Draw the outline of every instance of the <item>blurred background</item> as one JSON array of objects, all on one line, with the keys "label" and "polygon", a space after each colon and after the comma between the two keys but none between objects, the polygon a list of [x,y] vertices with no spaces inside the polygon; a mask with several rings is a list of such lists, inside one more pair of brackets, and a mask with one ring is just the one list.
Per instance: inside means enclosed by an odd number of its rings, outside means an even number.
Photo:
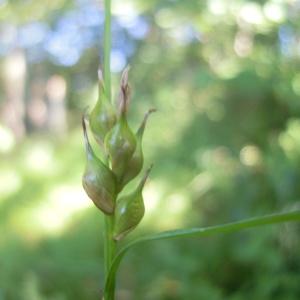
[{"label": "blurred background", "polygon": [[[151,117],[143,139],[147,166],[153,161],[155,166],[145,190],[146,216],[137,230],[129,239],[142,234],[181,227],[212,225],[277,211],[286,211],[299,208],[300,180],[300,0],[237,1],[215,0],[114,0],[112,32],[113,43],[111,64],[115,96],[121,71],[127,64],[131,65],[130,79],[133,90],[129,122],[135,130],[148,108],[156,107],[158,112]],[[103,22],[103,2],[95,0],[0,0],[0,191],[0,300],[40,300],[99,299],[103,283],[102,216],[83,192],[81,181],[85,160],[80,122],[81,114],[87,106],[92,107],[97,99],[97,67],[102,58]],[[257,299],[288,300],[300,299],[300,250],[299,225],[285,224],[208,238],[166,241],[144,244],[131,251],[122,264],[119,276],[118,300],[228,299],[233,300]]]}]

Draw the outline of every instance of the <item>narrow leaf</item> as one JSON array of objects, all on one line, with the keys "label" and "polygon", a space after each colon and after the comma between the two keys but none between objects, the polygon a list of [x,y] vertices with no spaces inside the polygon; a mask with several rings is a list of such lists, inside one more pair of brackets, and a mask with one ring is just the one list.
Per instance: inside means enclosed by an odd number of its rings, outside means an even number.
[{"label": "narrow leaf", "polygon": [[260,217],[252,218],[230,223],[219,225],[201,228],[197,228],[183,229],[168,231],[163,232],[142,237],[130,242],[121,249],[119,251],[115,257],[110,268],[106,281],[104,293],[105,297],[104,300],[113,300],[110,295],[112,291],[113,285],[117,271],[123,258],[127,251],[133,247],[145,242],[166,239],[180,238],[187,237],[195,237],[210,236],[215,234],[224,233],[235,232],[244,229],[256,227],[266,225],[279,223],[293,221],[300,221],[300,210],[295,211],[268,215]]}]

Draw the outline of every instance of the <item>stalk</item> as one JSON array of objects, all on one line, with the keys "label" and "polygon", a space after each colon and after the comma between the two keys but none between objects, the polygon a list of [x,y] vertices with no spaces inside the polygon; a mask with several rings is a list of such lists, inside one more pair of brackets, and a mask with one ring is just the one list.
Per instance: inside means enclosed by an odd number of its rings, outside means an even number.
[{"label": "stalk", "polygon": [[[116,251],[116,243],[113,238],[113,234],[114,216],[107,216],[106,214],[105,218],[104,235],[104,268],[105,280],[108,280],[107,279],[112,262],[114,259]],[[109,297],[104,297],[104,300],[114,300],[115,286],[115,279],[114,279],[111,285],[110,289],[111,293]]]},{"label": "stalk", "polygon": [[[109,101],[112,101],[111,90],[111,76],[110,65],[111,43],[111,0],[104,0],[105,9],[105,13],[104,36],[104,82],[106,94]],[[108,276],[110,267],[115,256],[116,250],[116,243],[113,238],[114,216],[105,215],[104,226],[104,274],[106,281]],[[111,287],[111,293],[108,297],[104,296],[104,300],[114,300],[115,286],[115,281],[113,281]]]},{"label": "stalk", "polygon": [[111,0],[105,0],[105,14],[104,35],[104,80],[105,88],[107,95],[108,98],[111,102],[111,75],[110,66],[111,46]]}]

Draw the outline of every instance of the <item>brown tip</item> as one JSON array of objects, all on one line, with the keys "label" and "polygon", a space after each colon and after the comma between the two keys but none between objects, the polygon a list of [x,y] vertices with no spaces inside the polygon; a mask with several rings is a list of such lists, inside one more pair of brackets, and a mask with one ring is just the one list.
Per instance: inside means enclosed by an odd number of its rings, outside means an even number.
[{"label": "brown tip", "polygon": [[129,64],[124,70],[121,76],[121,86],[124,87],[127,85],[128,85],[128,76],[130,68]]},{"label": "brown tip", "polygon": [[121,77],[120,87],[119,102],[119,109],[120,115],[122,115],[126,113],[128,109],[129,104],[130,92],[130,87],[128,81],[128,75],[130,68],[128,65],[124,70]]},{"label": "brown tip", "polygon": [[152,113],[158,111],[154,108],[150,109],[145,113],[145,114],[142,122],[136,134],[142,136],[144,132],[144,131],[148,118]]}]

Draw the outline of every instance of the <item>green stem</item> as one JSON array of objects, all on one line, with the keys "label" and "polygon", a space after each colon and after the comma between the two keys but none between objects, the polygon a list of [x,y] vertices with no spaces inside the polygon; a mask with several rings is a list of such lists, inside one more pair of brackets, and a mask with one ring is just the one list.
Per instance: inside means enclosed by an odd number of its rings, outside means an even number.
[{"label": "green stem", "polygon": [[104,80],[105,88],[107,95],[108,98],[111,102],[111,75],[110,66],[111,46],[111,0],[105,0],[105,15],[104,36]]},{"label": "green stem", "polygon": [[115,243],[113,239],[113,224],[114,220],[113,216],[107,216],[106,214],[105,219],[105,227],[104,246],[104,251],[105,273],[108,274],[109,269],[114,257],[115,251],[116,250]]},{"label": "green stem", "polygon": [[[116,252],[116,243],[113,238],[113,234],[114,218],[113,216],[105,216],[104,241],[104,262],[105,278],[107,281],[107,277],[109,273],[110,268],[115,256]],[[110,297],[106,297],[103,299],[108,300],[114,300],[115,282],[116,281],[112,282],[112,293]]]},{"label": "green stem", "polygon": [[[111,0],[105,0],[105,14],[104,37],[104,84],[107,98],[112,102],[111,91],[111,75],[110,66],[111,44]],[[114,216],[105,216],[104,237],[104,266],[105,280],[107,280],[110,268],[116,253],[116,243],[113,238]],[[105,300],[114,300],[115,286],[115,279],[111,284],[111,293],[108,297],[104,297]]]},{"label": "green stem", "polygon": [[116,255],[110,268],[106,283],[104,292],[106,299],[114,299],[109,297],[113,291],[113,286],[118,268],[124,256],[129,249],[140,244],[144,242],[159,240],[186,237],[197,237],[208,236],[223,233],[236,232],[244,229],[256,227],[265,225],[291,221],[300,221],[300,210],[285,213],[281,213],[263,216],[220,225],[201,228],[182,229],[170,231],[163,232],[139,238],[136,240],[129,243],[121,249],[119,251]]}]

